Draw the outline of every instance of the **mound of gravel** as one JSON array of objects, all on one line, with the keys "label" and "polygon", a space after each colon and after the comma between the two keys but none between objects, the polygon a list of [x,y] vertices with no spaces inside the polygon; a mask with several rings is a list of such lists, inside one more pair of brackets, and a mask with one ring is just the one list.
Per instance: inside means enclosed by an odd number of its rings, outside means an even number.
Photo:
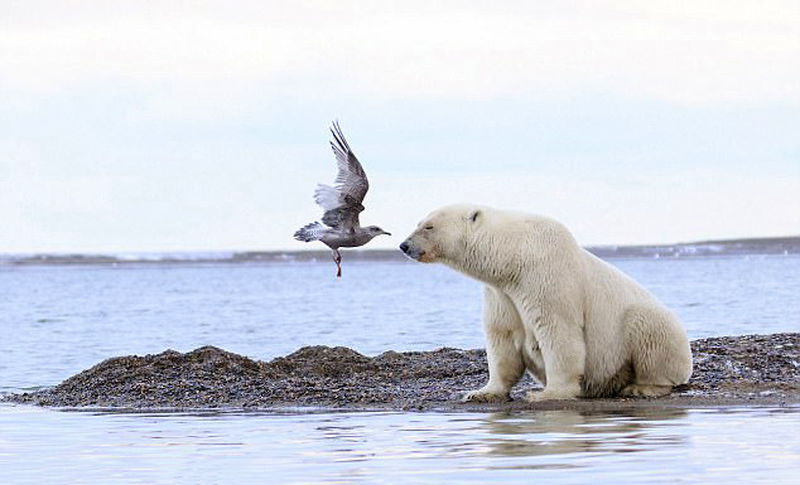
[{"label": "mound of gravel", "polygon": [[461,392],[481,387],[489,377],[484,350],[463,350],[447,348],[426,352],[386,352],[374,357],[365,356],[347,347],[306,346],[289,355],[265,363],[209,346],[185,353],[170,350],[154,355],[111,358],[66,380],[55,387],[31,393],[13,394],[4,397],[6,401],[61,407],[85,407],[143,409],[173,409],[311,407],[356,409],[508,409],[532,407],[555,408],[611,408],[646,405],[791,404],[800,403],[800,333],[711,338],[692,342],[695,365],[692,381],[668,397],[652,400],[616,399],[561,401],[531,405],[521,399],[521,394],[535,385],[528,377],[515,387],[513,402],[496,404],[461,404],[458,399]]}]

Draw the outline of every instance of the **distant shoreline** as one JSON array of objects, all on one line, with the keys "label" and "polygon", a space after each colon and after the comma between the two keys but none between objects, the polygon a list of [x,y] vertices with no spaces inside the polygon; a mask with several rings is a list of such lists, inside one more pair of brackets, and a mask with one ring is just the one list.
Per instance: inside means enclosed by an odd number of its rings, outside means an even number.
[{"label": "distant shoreline", "polygon": [[[305,250],[299,251],[161,252],[99,253],[95,254],[61,253],[0,254],[0,266],[63,265],[107,265],[111,266],[135,264],[204,264],[274,263],[328,261],[331,253],[326,250]],[[718,257],[748,255],[800,255],[800,236],[720,240],[655,245],[591,246],[585,248],[602,259],[629,258],[659,259],[665,258]],[[346,258],[351,261],[407,261],[399,249],[354,249],[346,251]]]}]

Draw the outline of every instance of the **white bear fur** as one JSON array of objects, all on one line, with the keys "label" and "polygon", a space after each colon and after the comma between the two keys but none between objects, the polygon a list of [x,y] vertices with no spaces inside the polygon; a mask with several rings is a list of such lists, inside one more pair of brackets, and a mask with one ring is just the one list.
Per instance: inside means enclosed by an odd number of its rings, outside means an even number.
[{"label": "white bear fur", "polygon": [[580,247],[566,228],[554,220],[540,216],[497,210],[483,206],[457,205],[442,208],[430,214],[401,246],[408,256],[423,262],[441,262],[484,283],[484,325],[490,381],[482,388],[465,395],[467,401],[507,400],[514,385],[526,370],[544,386],[544,391],[528,393],[528,400],[569,399],[580,397],[639,396],[655,397],[668,394],[674,386],[687,382],[692,372],[692,358],[687,336],[677,318],[646,290],[619,270]]}]

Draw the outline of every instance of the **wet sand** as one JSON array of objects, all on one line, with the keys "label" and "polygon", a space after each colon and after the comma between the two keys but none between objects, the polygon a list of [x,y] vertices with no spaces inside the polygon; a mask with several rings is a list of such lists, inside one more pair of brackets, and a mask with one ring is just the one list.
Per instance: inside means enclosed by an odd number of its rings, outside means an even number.
[{"label": "wet sand", "polygon": [[488,379],[485,351],[446,348],[427,352],[386,352],[374,357],[367,357],[348,348],[319,346],[306,347],[266,363],[208,346],[184,354],[170,350],[154,355],[111,358],[66,380],[53,388],[27,393],[6,395],[0,400],[63,408],[105,408],[119,410],[185,410],[208,409],[249,410],[287,408],[362,410],[430,410],[453,411],[536,409],[616,410],[657,406],[690,407],[739,405],[761,405],[782,406],[800,404],[800,333],[710,338],[693,341],[694,372],[689,384],[679,387],[670,396],[656,399],[583,399],[530,404],[521,397],[537,385],[527,377],[515,387],[510,402],[483,404],[462,404],[459,399],[464,392],[481,387]]}]

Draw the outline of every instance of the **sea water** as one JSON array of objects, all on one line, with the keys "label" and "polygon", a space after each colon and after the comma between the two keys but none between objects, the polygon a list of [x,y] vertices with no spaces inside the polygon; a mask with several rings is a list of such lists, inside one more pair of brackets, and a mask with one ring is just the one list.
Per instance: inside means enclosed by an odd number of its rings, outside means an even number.
[{"label": "sea water", "polygon": [[[246,413],[122,413],[61,411],[5,403],[0,406],[0,483],[430,483],[455,482],[530,483],[536,479],[554,483],[671,483],[796,483],[800,474],[800,408],[652,409],[611,413],[563,411],[492,413],[333,413],[316,410]],[[349,262],[345,259],[342,280],[335,279],[333,263],[160,264],[0,266],[0,392],[18,392],[52,385],[110,356],[155,353],[171,348],[184,352],[208,344],[265,361],[306,345],[346,345],[370,356],[388,350],[428,350],[440,347],[476,348],[484,346],[480,323],[481,285],[445,268],[408,262]],[[642,283],[680,316],[691,338],[726,335],[800,331],[800,257],[791,255],[614,260],[610,262]]]}]

